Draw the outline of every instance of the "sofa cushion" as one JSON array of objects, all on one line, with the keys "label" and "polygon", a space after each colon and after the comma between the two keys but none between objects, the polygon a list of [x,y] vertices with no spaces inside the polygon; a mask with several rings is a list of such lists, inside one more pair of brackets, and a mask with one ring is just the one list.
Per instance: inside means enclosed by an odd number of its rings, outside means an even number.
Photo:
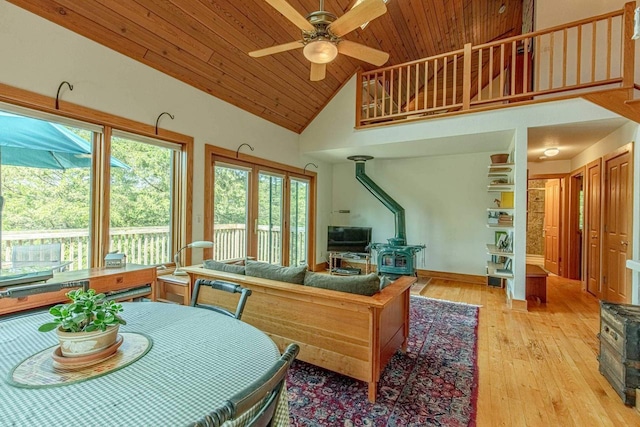
[{"label": "sofa cushion", "polygon": [[245,264],[245,275],[250,276],[281,281],[296,284],[303,284],[307,268],[305,265],[301,266],[286,267],[262,262],[248,260]]},{"label": "sofa cushion", "polygon": [[367,275],[351,276],[339,276],[307,272],[304,279],[304,285],[314,287],[340,291],[369,296],[373,295],[380,290],[380,280],[375,272]]},{"label": "sofa cushion", "polygon": [[240,274],[245,275],[245,266],[243,265],[229,264],[220,262],[213,260],[206,260],[202,263],[204,268],[230,273]]},{"label": "sofa cushion", "polygon": [[383,274],[380,278],[380,290],[382,290],[390,284],[393,283],[393,279],[392,281],[388,276],[384,275]]}]

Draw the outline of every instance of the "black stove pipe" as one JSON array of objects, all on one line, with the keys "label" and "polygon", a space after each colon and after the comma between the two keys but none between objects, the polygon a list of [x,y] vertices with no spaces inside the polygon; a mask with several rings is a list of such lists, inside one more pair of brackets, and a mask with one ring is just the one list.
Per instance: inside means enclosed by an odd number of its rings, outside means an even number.
[{"label": "black stove pipe", "polygon": [[360,156],[351,156],[347,158],[356,162],[356,178],[364,187],[393,213],[395,218],[395,239],[389,239],[391,244],[395,246],[404,246],[406,242],[405,210],[390,196],[365,174],[365,162],[374,158],[370,156],[358,155]]}]

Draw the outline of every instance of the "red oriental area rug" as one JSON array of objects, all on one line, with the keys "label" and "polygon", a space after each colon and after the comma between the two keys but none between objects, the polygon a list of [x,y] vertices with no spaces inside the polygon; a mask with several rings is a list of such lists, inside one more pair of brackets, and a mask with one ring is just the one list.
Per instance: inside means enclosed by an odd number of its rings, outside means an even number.
[{"label": "red oriental area rug", "polygon": [[287,381],[291,426],[378,426],[382,427],[409,426],[475,426],[477,394],[477,333],[479,308],[474,306],[411,296],[410,336],[407,354],[396,353],[383,373],[380,383],[376,403],[372,404],[367,400],[367,384],[296,360],[290,369]]}]

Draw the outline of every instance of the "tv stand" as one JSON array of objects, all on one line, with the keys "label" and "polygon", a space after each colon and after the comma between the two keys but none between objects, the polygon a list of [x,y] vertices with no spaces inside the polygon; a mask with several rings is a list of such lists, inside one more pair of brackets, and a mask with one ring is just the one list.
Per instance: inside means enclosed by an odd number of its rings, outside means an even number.
[{"label": "tv stand", "polygon": [[337,264],[337,260],[358,260],[356,261],[364,260],[365,264],[365,274],[369,274],[371,271],[371,257],[369,253],[338,252],[329,251],[329,271],[331,275],[343,275],[348,273],[340,273],[341,268],[338,268]]}]

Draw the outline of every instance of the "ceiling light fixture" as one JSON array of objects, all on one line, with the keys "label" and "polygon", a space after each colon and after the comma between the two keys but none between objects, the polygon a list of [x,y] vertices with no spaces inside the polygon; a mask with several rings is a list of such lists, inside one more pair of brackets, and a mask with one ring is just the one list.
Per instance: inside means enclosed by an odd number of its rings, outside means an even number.
[{"label": "ceiling light fixture", "polygon": [[506,11],[506,5],[504,4],[502,4],[499,9],[498,11],[500,15]]},{"label": "ceiling light fixture", "polygon": [[317,64],[325,64],[334,60],[338,53],[337,46],[332,42],[323,39],[319,39],[305,44],[303,51],[304,56],[310,61]]},{"label": "ceiling light fixture", "polygon": [[561,152],[560,151],[558,148],[554,147],[546,149],[544,152],[543,152],[545,156],[550,157],[552,157],[557,155]]}]

